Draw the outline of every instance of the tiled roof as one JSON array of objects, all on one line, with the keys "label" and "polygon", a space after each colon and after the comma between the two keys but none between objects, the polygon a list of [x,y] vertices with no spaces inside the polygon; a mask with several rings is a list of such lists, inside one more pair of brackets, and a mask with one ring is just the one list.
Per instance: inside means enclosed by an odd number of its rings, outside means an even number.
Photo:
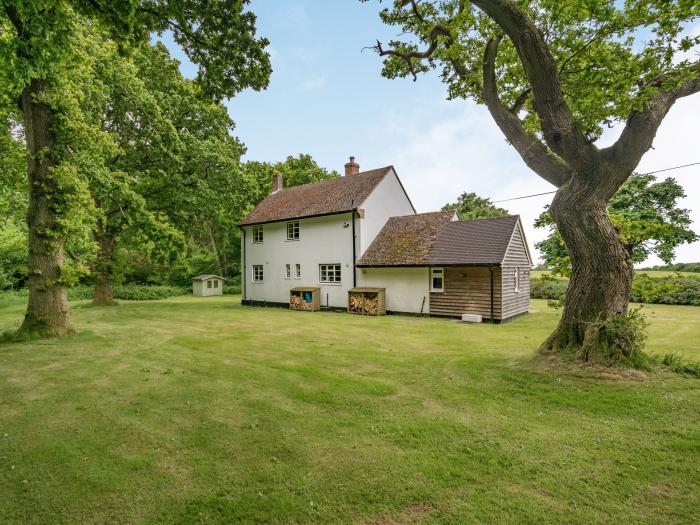
[{"label": "tiled roof", "polygon": [[302,218],[349,211],[362,204],[376,186],[394,167],[388,166],[330,180],[283,189],[271,194],[262,201],[241,221],[240,225],[248,225]]},{"label": "tiled roof", "polygon": [[438,234],[429,257],[429,263],[446,265],[461,264],[496,264],[502,262],[518,221],[518,215],[504,217],[476,219],[472,220],[455,222],[444,225]]},{"label": "tiled roof", "polygon": [[438,233],[443,225],[454,219],[455,215],[454,211],[436,212],[405,216],[391,217],[362,256],[357,260],[357,265],[365,266],[382,265],[420,265],[426,263]]},{"label": "tiled roof", "polygon": [[482,265],[500,264],[503,260],[511,238],[519,219],[517,215],[497,218],[488,218],[465,221],[453,221],[449,219],[453,212],[438,212],[404,217],[392,217],[380,232],[367,250],[357,262],[357,266]]}]

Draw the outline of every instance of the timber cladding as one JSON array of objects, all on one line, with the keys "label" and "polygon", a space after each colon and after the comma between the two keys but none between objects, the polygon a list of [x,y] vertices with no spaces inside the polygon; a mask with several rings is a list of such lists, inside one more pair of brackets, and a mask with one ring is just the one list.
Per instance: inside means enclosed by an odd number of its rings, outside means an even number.
[{"label": "timber cladding", "polygon": [[[465,313],[478,314],[486,318],[491,318],[491,304],[490,271],[488,267],[444,267],[444,292],[430,292],[430,315],[459,316]],[[494,319],[502,319],[501,297],[502,277],[500,268],[493,268],[493,302]]]}]

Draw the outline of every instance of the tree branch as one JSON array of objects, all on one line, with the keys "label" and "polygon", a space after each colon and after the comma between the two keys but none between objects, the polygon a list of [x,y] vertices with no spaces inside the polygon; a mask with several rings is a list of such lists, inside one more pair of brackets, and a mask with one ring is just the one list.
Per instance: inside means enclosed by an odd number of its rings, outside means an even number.
[{"label": "tree branch", "polygon": [[527,165],[540,176],[558,188],[568,180],[571,173],[569,167],[534,136],[526,132],[519,118],[502,104],[497,93],[496,76],[495,70],[496,58],[500,37],[493,37],[488,42],[484,51],[483,70],[483,87],[482,92],[485,103],[496,123]]},{"label": "tree branch", "polygon": [[651,147],[657,131],[667,113],[678,99],[700,92],[700,60],[691,65],[689,71],[695,75],[671,89],[663,89],[661,86],[679,72],[665,73],[649,81],[645,87],[659,87],[659,91],[647,102],[643,109],[631,113],[620,137],[613,145],[601,151],[603,158],[611,163],[612,169],[611,177],[623,180],[635,169],[642,157]]},{"label": "tree branch", "polygon": [[563,159],[578,172],[588,172],[597,162],[597,148],[588,141],[578,126],[564,97],[555,61],[542,34],[516,3],[510,0],[471,0],[478,7],[501,28],[514,45],[527,76],[533,95],[533,107],[539,118],[545,139],[550,149]]}]

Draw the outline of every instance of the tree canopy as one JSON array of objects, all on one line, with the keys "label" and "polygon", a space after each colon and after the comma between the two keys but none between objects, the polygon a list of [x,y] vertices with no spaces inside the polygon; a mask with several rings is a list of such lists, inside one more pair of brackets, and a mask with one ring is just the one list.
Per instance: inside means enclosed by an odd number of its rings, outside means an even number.
[{"label": "tree canopy", "polygon": [[449,203],[442,207],[442,211],[456,210],[462,220],[465,220],[488,217],[503,217],[509,214],[506,209],[495,206],[489,198],[480,197],[474,192],[465,192],[460,195],[455,203]]}]

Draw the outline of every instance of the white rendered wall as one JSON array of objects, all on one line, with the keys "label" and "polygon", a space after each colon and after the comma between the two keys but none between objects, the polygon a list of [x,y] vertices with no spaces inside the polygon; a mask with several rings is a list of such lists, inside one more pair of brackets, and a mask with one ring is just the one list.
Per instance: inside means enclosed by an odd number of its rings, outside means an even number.
[{"label": "white rendered wall", "polygon": [[[287,229],[286,222],[263,224],[263,243],[253,243],[252,226],[245,226],[245,299],[250,300],[283,303],[289,303],[289,288],[300,286],[321,286],[321,306],[347,307],[347,290],[353,286],[352,229],[351,213],[300,220],[300,240],[287,240]],[[337,264],[341,264],[341,284],[319,283],[319,264]],[[264,283],[253,282],[252,277],[252,265],[264,265]],[[285,278],[285,264],[291,265],[291,278]],[[295,267],[297,263],[301,264],[301,278],[296,278]]]},{"label": "white rendered wall", "polygon": [[358,258],[363,254],[391,216],[415,215],[415,211],[401,186],[396,174],[393,170],[385,176],[363,203],[359,203],[358,207],[364,210],[364,218],[357,219],[358,226],[359,246]]},{"label": "white rendered wall", "polygon": [[[357,268],[358,287],[380,287],[386,289],[386,307],[388,311],[411,313],[421,313],[421,305],[423,306],[422,313],[429,314],[429,268]],[[423,305],[423,298],[426,299]]]}]

